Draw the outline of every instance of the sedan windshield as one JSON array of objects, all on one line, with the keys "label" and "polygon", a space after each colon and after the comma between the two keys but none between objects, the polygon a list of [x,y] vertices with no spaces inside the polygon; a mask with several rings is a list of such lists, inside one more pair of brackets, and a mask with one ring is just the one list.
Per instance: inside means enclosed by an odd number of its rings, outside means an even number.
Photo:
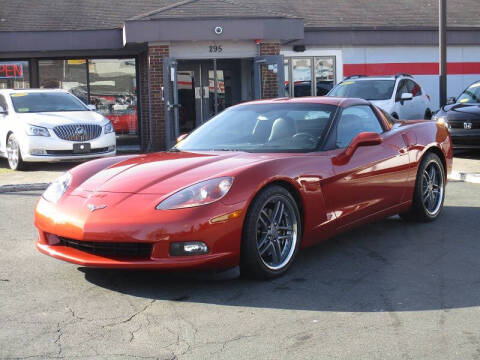
[{"label": "sedan windshield", "polygon": [[348,97],[362,98],[368,100],[386,100],[391,98],[394,90],[395,82],[394,80],[360,80],[356,81],[352,80],[348,80],[338,84],[335,88],[330,91],[329,96]]},{"label": "sedan windshield", "polygon": [[459,97],[457,102],[462,103],[480,103],[480,82],[476,82],[478,83],[473,84],[464,91]]},{"label": "sedan windshield", "polygon": [[17,113],[55,112],[72,111],[88,111],[88,108],[77,98],[67,93],[59,92],[24,92],[20,93],[14,93],[10,95],[14,108]]},{"label": "sedan windshield", "polygon": [[329,125],[335,114],[337,107],[332,105],[308,103],[270,103],[268,104],[252,104],[233,107],[224,111],[197,129],[184,140],[177,144],[175,148],[182,151],[237,151],[260,152],[305,152],[315,150],[324,137]]}]

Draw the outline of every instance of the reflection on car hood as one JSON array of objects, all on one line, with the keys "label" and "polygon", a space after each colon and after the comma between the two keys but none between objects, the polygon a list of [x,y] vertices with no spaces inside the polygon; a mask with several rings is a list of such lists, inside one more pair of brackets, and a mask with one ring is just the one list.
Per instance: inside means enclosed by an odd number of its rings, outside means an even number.
[{"label": "reflection on car hood", "polygon": [[205,152],[201,153],[173,152],[174,153],[165,152],[138,156],[118,163],[97,173],[88,179],[79,187],[79,191],[112,192],[155,194],[167,194],[201,181],[215,177],[232,175],[238,169],[260,161],[264,161],[283,156],[279,154],[256,154],[240,152]]},{"label": "reflection on car hood", "polygon": [[68,112],[52,112],[30,113],[17,113],[16,117],[23,122],[28,124],[50,128],[60,125],[77,124],[81,123],[84,124],[97,124],[101,125],[106,122],[105,118],[99,113],[92,111],[72,111]]}]

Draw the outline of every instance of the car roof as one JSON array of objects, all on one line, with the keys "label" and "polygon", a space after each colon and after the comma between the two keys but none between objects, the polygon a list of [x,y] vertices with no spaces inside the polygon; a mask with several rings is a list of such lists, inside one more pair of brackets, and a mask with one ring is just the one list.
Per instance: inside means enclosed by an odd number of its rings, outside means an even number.
[{"label": "car roof", "polygon": [[346,107],[354,105],[368,105],[371,103],[365,99],[357,98],[334,97],[326,96],[321,96],[317,97],[307,97],[287,98],[289,97],[271,99],[257,100],[252,101],[244,103],[237,105],[238,106],[249,104],[266,104],[289,103],[301,103],[320,104],[324,104],[337,106],[342,107]]}]

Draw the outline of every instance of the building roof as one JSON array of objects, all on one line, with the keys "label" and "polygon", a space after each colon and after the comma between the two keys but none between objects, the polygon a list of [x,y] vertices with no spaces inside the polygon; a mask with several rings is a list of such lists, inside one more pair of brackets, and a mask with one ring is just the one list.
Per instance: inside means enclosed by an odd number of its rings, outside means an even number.
[{"label": "building roof", "polygon": [[[0,31],[47,31],[113,29],[121,28],[126,20],[133,19],[137,20],[205,18],[279,17],[286,18],[304,18],[305,28],[332,28],[341,29],[364,28],[368,29],[381,28],[388,28],[406,30],[410,28],[433,28],[437,26],[438,16],[438,0],[275,0],[129,0],[0,0]],[[452,28],[480,28],[480,8],[477,0],[448,0],[448,26]]]}]

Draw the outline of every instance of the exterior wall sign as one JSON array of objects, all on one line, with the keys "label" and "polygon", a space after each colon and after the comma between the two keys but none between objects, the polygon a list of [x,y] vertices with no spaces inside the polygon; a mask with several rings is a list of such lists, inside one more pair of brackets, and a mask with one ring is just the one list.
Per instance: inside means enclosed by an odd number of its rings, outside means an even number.
[{"label": "exterior wall sign", "polygon": [[170,46],[170,56],[179,59],[196,59],[245,58],[257,56],[257,47],[254,41],[197,41],[195,42],[172,42]]},{"label": "exterior wall sign", "polygon": [[24,77],[23,72],[23,64],[19,63],[0,63],[0,79],[5,79],[22,78]]}]

